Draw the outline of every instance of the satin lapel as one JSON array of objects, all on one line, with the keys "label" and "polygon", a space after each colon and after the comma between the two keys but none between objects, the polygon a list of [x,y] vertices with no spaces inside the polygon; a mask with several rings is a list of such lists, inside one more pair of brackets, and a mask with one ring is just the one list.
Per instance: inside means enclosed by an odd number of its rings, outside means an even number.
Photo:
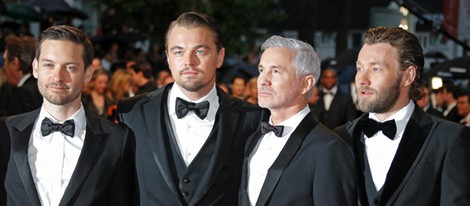
[{"label": "satin lapel", "polygon": [[29,164],[28,157],[28,147],[33,127],[34,122],[40,110],[37,110],[31,113],[30,113],[17,123],[12,124],[13,131],[11,133],[12,155],[16,163],[17,169],[27,195],[33,204],[34,203],[40,206],[40,201],[34,182]]},{"label": "satin lapel", "polygon": [[408,178],[417,165],[418,161],[422,155],[424,150],[422,145],[430,141],[427,137],[432,128],[433,124],[431,117],[423,112],[416,105],[413,113],[405,129],[403,136],[389,170],[387,176],[386,181],[383,187],[383,191],[379,205],[384,205],[388,202],[392,203],[395,200],[391,199],[392,195],[395,197],[400,193],[401,189]]},{"label": "satin lapel", "polygon": [[365,190],[365,182],[364,175],[366,168],[365,162],[367,158],[365,154],[365,145],[363,137],[362,129],[359,124],[359,120],[364,116],[369,114],[364,112],[360,117],[356,119],[352,122],[348,124],[347,129],[347,133],[352,136],[350,140],[346,141],[351,141],[352,147],[355,154],[356,164],[356,168],[357,168],[360,180],[358,181],[359,185],[358,197],[363,206],[368,204],[367,194]]},{"label": "satin lapel", "polygon": [[236,129],[239,128],[239,121],[240,111],[234,108],[234,103],[233,99],[226,94],[222,92],[218,89],[217,93],[219,97],[220,106],[217,112],[218,118],[215,120],[218,121],[218,130],[216,140],[216,144],[215,149],[210,162],[207,171],[202,179],[199,187],[193,197],[189,205],[195,205],[207,192],[207,191],[212,185],[215,179],[218,175],[218,173],[225,163],[230,151],[237,134]]},{"label": "satin lapel", "polygon": [[270,168],[269,167],[268,173],[259,195],[256,205],[266,205],[269,201],[270,198],[283,172],[297,152],[308,133],[315,127],[318,122],[318,120],[311,111],[300,123],[290,137],[281,151],[278,157]]},{"label": "satin lapel", "polygon": [[99,121],[97,118],[87,113],[87,122],[85,139],[82,150],[79,157],[77,164],[72,175],[69,183],[59,205],[70,205],[70,201],[81,187],[98,160],[99,154],[109,135],[103,130]]},{"label": "satin lapel", "polygon": [[173,174],[171,170],[172,167],[168,157],[167,153],[171,153],[169,146],[168,148],[169,134],[164,132],[167,130],[171,130],[173,128],[167,128],[164,119],[164,115],[168,116],[167,109],[168,92],[172,84],[165,86],[164,91],[156,93],[155,96],[149,96],[149,101],[142,103],[141,112],[143,117],[142,127],[143,131],[141,131],[144,137],[148,143],[152,153],[152,157],[169,188],[178,198],[182,195],[179,192],[178,185],[173,180]]}]

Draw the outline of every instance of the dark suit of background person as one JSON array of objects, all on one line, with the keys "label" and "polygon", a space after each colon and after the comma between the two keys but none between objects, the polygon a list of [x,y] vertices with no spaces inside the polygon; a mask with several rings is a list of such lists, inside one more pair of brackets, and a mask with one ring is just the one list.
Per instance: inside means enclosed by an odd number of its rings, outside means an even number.
[{"label": "dark suit of background person", "polygon": [[[129,135],[128,130],[91,114],[86,113],[87,123],[85,141],[77,164],[75,168],[69,184],[61,200],[60,205],[118,205],[127,206],[131,205],[134,185],[133,178],[132,154],[129,144],[130,139],[125,137]],[[27,152],[33,126],[39,113],[39,109],[31,112],[11,117],[5,117],[0,120],[0,143],[1,147],[0,154],[0,179],[5,187],[1,187],[0,205],[41,205],[40,200],[30,171]]]},{"label": "dark suit of background person", "polygon": [[[139,187],[141,205],[202,205],[238,205],[238,194],[245,141],[250,134],[255,131],[260,120],[261,109],[241,100],[237,100],[215,86],[216,69],[222,65],[225,52],[221,40],[221,33],[214,19],[200,12],[187,12],[182,14],[170,24],[167,34],[165,49],[168,63],[175,81],[155,91],[120,101],[117,108],[119,121],[125,124],[133,131],[135,138],[135,148],[136,168]],[[209,105],[207,116],[202,115],[192,110],[185,115],[176,111],[178,98],[188,101],[202,103],[207,101]],[[194,139],[183,135],[193,135],[199,137]]]},{"label": "dark suit of background person", "polygon": [[[361,205],[377,205],[381,206],[390,205],[424,205],[428,206],[439,205],[470,205],[470,147],[470,129],[455,123],[427,114],[414,103],[411,99],[419,99],[421,95],[424,54],[417,37],[407,31],[400,28],[390,28],[378,27],[369,29],[366,33],[364,43],[359,53],[357,63],[356,85],[358,89],[358,106],[365,114],[351,122],[334,130],[353,147],[359,172],[359,201]],[[380,126],[380,131],[372,131],[379,128],[375,121],[390,126]]]},{"label": "dark suit of background person", "polygon": [[460,91],[459,87],[456,86],[451,83],[445,83],[443,87],[443,92],[444,102],[447,108],[442,112],[445,118],[446,119],[455,122],[459,123],[462,117],[461,118],[458,114],[456,104],[457,106],[457,99]]},{"label": "dark suit of background person", "polygon": [[[263,52],[258,67],[260,73],[258,77],[258,104],[265,109],[266,117],[264,117],[259,130],[248,138],[247,143],[239,197],[240,205],[255,205],[259,206],[270,205],[336,205],[340,206],[357,205],[356,184],[357,179],[353,153],[346,143],[318,120],[308,106],[308,101],[313,90],[314,84],[320,73],[320,59],[314,50],[309,44],[294,39],[272,36],[263,43],[262,48]],[[284,128],[281,130],[275,129],[275,131],[265,130],[266,125]],[[295,61],[302,58],[302,62]]]},{"label": "dark suit of background person", "polygon": [[[321,122],[331,129],[346,123],[351,120],[357,117],[357,111],[352,101],[351,97],[346,94],[340,90],[336,84],[336,72],[332,69],[325,69],[320,77],[322,80],[322,87],[319,88],[319,98],[316,104],[313,108],[313,111],[317,116]],[[333,96],[333,97],[328,110],[327,109],[325,99],[328,95]],[[325,83],[327,78],[333,79],[327,81],[333,81],[330,83]],[[325,93],[326,90],[330,93]]]},{"label": "dark suit of background person", "polygon": [[19,37],[12,35],[5,38],[4,68],[10,90],[9,92],[2,92],[1,96],[2,106],[7,108],[2,108],[2,115],[14,115],[34,110],[40,107],[42,103],[42,97],[38,89],[36,78],[31,75],[32,66],[31,66],[36,50],[36,41],[33,37],[25,36]]}]

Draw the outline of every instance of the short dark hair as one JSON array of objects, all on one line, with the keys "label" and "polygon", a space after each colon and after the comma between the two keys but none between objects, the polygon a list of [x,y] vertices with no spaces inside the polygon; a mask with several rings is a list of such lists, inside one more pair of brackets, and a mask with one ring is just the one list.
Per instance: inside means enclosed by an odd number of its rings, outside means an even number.
[{"label": "short dark hair", "polygon": [[187,12],[180,15],[176,20],[172,21],[166,33],[165,38],[165,49],[168,49],[168,42],[171,31],[176,25],[181,26],[186,28],[205,27],[212,31],[217,49],[218,53],[223,47],[222,38],[222,34],[217,22],[212,18],[206,14],[199,12]]},{"label": "short dark hair", "polygon": [[424,86],[423,74],[424,60],[424,55],[423,50],[421,46],[417,37],[411,33],[401,28],[395,28],[377,27],[375,28],[370,28],[367,32],[365,36],[364,43],[370,45],[380,43],[387,43],[389,44],[398,50],[399,58],[400,69],[404,70],[410,66],[414,66],[416,69],[416,77],[412,85],[410,96],[411,99],[419,99],[423,96],[421,88]]},{"label": "short dark hair", "polygon": [[9,61],[13,61],[15,57],[19,59],[20,65],[20,70],[25,74],[32,72],[32,64],[36,50],[36,44],[37,42],[35,38],[28,36],[23,36],[19,37],[14,35],[10,35],[5,38],[5,50],[7,50],[7,58]]},{"label": "short dark hair", "polygon": [[458,97],[462,97],[466,96],[467,98],[467,102],[470,103],[470,91],[468,90],[464,90],[466,91],[461,91],[458,96]]},{"label": "short dark hair", "polygon": [[134,72],[139,73],[137,72],[142,72],[144,77],[147,79],[149,79],[153,78],[153,75],[152,66],[148,61],[142,60],[143,61],[138,61],[136,64],[131,67],[134,71]]},{"label": "short dark hair", "polygon": [[41,51],[41,47],[42,43],[46,40],[57,40],[70,41],[77,44],[83,45],[84,48],[83,53],[83,58],[85,69],[91,64],[94,56],[94,52],[93,45],[91,42],[83,32],[77,28],[71,26],[65,25],[59,25],[57,26],[53,26],[46,29],[40,34],[39,42],[37,46],[36,55],[36,59],[38,59],[40,55]]}]

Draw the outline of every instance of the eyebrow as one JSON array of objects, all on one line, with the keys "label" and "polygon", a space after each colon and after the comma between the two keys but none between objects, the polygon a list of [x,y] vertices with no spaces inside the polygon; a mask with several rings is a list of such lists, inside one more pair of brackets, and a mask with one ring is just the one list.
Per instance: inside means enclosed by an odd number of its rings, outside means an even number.
[{"label": "eyebrow", "polygon": [[[201,45],[197,45],[191,48],[192,49],[199,49],[201,48],[210,49],[208,45],[204,44],[199,44]],[[177,50],[181,50],[185,48],[181,46],[175,46],[171,48],[170,47],[170,51]]]},{"label": "eyebrow", "polygon": [[[55,63],[55,61],[45,58],[41,58],[43,59],[39,59],[39,62],[50,62]],[[66,62],[65,65],[69,65],[70,64],[80,66],[80,63],[76,62]]]}]

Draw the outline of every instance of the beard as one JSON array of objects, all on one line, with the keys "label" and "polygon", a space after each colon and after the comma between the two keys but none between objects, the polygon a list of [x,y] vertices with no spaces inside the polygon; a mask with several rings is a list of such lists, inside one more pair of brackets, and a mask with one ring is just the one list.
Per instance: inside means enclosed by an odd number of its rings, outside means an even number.
[{"label": "beard", "polygon": [[374,89],[363,86],[360,87],[360,90],[368,90],[374,93],[376,97],[368,101],[359,97],[358,106],[360,110],[364,112],[377,113],[383,113],[387,112],[392,108],[399,97],[400,93],[400,89],[399,91],[402,76],[400,75],[396,82],[383,90],[384,91],[378,91]]},{"label": "beard", "polygon": [[72,102],[81,96],[81,91],[79,90],[73,93],[68,93],[68,90],[65,91],[60,93],[51,91],[47,89],[48,87],[53,86],[59,86],[65,88],[70,89],[68,86],[60,84],[49,84],[44,87],[39,87],[39,90],[42,95],[46,100],[52,104],[57,105],[65,105]]},{"label": "beard", "polygon": [[[181,78],[183,75],[182,73],[186,71],[187,69],[185,70],[180,72],[180,79],[178,79],[178,81],[175,80],[177,84],[183,88],[185,90],[191,92],[197,92],[206,87],[210,84],[215,77],[215,76],[206,82],[204,82],[202,78],[199,77],[201,76],[194,78],[195,77],[181,79]],[[198,71],[200,75],[205,75],[208,74],[204,72],[199,70],[193,69],[192,70]]]}]

